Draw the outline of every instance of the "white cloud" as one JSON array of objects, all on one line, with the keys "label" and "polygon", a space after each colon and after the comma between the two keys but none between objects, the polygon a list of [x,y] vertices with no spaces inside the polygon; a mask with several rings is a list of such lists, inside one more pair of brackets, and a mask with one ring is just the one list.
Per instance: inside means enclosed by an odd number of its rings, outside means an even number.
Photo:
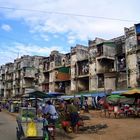
[{"label": "white cloud", "polygon": [[[9,0],[5,0],[5,2],[1,2],[1,6],[12,7],[22,9],[34,9],[39,11],[35,11],[13,10],[8,12],[8,10],[4,10],[3,12],[8,17],[6,18],[11,18],[24,19],[24,20],[31,28],[32,32],[39,32],[43,34],[46,33],[54,33],[52,34],[60,33],[62,34],[72,32],[73,35],[75,39],[80,40],[86,40],[89,38],[96,37],[97,35],[108,34],[107,37],[112,37],[117,35],[123,33],[123,27],[126,26],[131,26],[136,22],[127,22],[108,20],[97,18],[96,17],[107,17],[115,19],[132,19],[137,20],[138,14],[138,9],[139,1],[137,0],[132,1],[130,0],[123,0],[125,1],[120,0],[116,1],[112,0],[88,0],[88,2],[85,0],[72,0],[68,1],[64,0],[29,0],[31,1],[26,0],[22,1],[16,0],[11,1]],[[40,11],[49,11],[67,13],[71,13],[79,15],[83,15],[96,16],[94,17],[96,18],[76,17],[77,16],[55,14],[39,12]],[[69,38],[68,36],[68,41],[70,41],[71,35]],[[102,36],[104,37],[106,38],[106,36]]]},{"label": "white cloud", "polygon": [[1,26],[1,30],[2,29],[8,32],[12,30],[11,26],[7,24],[2,24]]},{"label": "white cloud", "polygon": [[[107,39],[113,38],[123,34],[124,27],[129,27],[138,22],[128,22],[117,20],[108,20],[104,18],[98,18],[101,17],[108,17],[114,19],[128,19],[138,20],[139,14],[139,10],[140,0],[116,0],[118,1],[110,0],[67,0],[26,0],[22,1],[16,0],[0,0],[0,6],[3,7],[16,8],[14,9],[0,9],[0,12],[4,20],[15,20],[18,22],[24,21],[29,28],[30,32],[33,34],[33,38],[37,41],[40,41],[40,38],[43,38],[47,43],[53,39],[53,38],[59,40],[61,44],[66,38],[68,43],[62,46],[55,46],[49,45],[45,47],[31,44],[15,43],[7,44],[2,48],[1,44],[0,50],[4,50],[2,52],[0,51],[1,60],[0,63],[10,62],[14,60],[18,55],[18,54],[23,55],[41,55],[46,56],[50,55],[52,50],[57,50],[62,53],[66,53],[65,50],[69,47],[65,47],[69,45],[74,45],[75,42],[81,41],[88,42],[88,39],[94,39],[95,37],[99,37]],[[12,30],[11,26],[7,24],[3,24],[0,28],[6,31]],[[77,15],[81,15],[82,16],[73,16],[66,13],[69,13]],[[83,16],[82,15],[93,16],[92,18]],[[65,13],[64,15],[56,12]],[[31,11],[25,10],[27,9],[31,9]],[[16,10],[21,9],[23,10]]]},{"label": "white cloud", "polygon": [[29,44],[26,45],[21,43],[15,42],[9,45],[10,46],[5,45],[1,46],[3,49],[3,51],[0,51],[1,61],[0,60],[0,65],[4,64],[8,62],[13,62],[18,56],[29,55],[33,56],[34,55],[45,56],[49,56],[51,52],[51,51],[56,50],[57,50],[62,53],[66,53],[62,48],[61,46],[52,46],[48,47],[40,46]]},{"label": "white cloud", "polygon": [[74,35],[68,35],[67,40],[68,38],[68,43],[70,44],[74,44],[76,40],[76,39]]},{"label": "white cloud", "polygon": [[41,36],[45,41],[49,41],[49,36],[46,34],[41,34]]},{"label": "white cloud", "polygon": [[6,64],[8,62],[9,63],[10,62],[14,62],[12,61],[18,57],[18,54],[16,53],[12,53],[14,52],[6,50],[4,51],[0,51],[0,57],[1,55],[0,60],[0,65]]},{"label": "white cloud", "polygon": [[27,44],[27,45],[19,43],[16,43],[14,44],[16,51],[17,49],[21,56],[22,55],[26,55],[24,54],[33,55],[43,55],[47,56],[50,55],[51,51],[56,50],[60,51],[61,53],[62,50],[60,46],[51,46],[49,47],[45,46],[47,47],[34,45],[30,44]]}]

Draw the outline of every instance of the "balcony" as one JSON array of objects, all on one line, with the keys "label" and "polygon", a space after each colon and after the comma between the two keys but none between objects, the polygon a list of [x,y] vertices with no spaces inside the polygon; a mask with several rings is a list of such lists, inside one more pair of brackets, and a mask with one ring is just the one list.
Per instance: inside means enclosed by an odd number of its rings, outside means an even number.
[{"label": "balcony", "polygon": [[25,78],[29,78],[34,79],[35,77],[35,75],[27,73],[23,74],[24,79]]},{"label": "balcony", "polygon": [[70,80],[70,68],[68,67],[61,67],[60,69],[59,67],[55,74],[55,80],[58,81],[65,81]]},{"label": "balcony", "polygon": [[106,73],[115,72],[116,70],[114,66],[115,64],[114,60],[107,59],[103,59],[101,60],[96,62],[96,73]]},{"label": "balcony", "polygon": [[22,68],[31,67],[31,62],[33,62],[29,59],[30,60],[26,59],[28,60],[22,60],[22,63],[21,61],[20,65],[21,70]]},{"label": "balcony", "polygon": [[58,72],[57,74],[56,72],[55,79],[57,81],[65,81],[70,80],[70,74],[68,73],[64,73]]},{"label": "balcony", "polygon": [[82,68],[84,69],[80,69],[77,76],[79,77],[80,76],[88,76],[89,74],[89,68],[84,68],[86,69]]},{"label": "balcony", "polygon": [[32,68],[26,68],[25,70],[24,68],[23,77],[26,78],[35,78],[35,70]]},{"label": "balcony", "polygon": [[112,42],[106,42],[102,43],[98,45],[97,46],[97,52],[96,56],[97,60],[102,59],[108,59],[115,60],[114,55],[115,57],[115,44]]},{"label": "balcony", "polygon": [[83,76],[81,77],[85,76],[88,76],[89,74],[89,65],[88,60],[85,60],[77,62],[77,72],[76,76],[78,77],[81,76],[79,77]]},{"label": "balcony", "polygon": [[108,59],[115,60],[115,57],[110,55],[110,52],[106,52],[102,53],[101,52],[97,52],[96,59],[99,60],[104,59]]}]

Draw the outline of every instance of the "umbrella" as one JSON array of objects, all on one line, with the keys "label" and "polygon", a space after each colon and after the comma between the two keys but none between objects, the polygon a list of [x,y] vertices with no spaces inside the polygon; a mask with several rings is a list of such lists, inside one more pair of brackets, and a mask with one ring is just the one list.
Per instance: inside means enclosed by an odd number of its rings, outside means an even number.
[{"label": "umbrella", "polygon": [[113,94],[108,96],[107,97],[106,99],[108,103],[117,104],[121,101],[119,100],[126,98],[125,96],[121,96],[117,94]]},{"label": "umbrella", "polygon": [[121,94],[122,95],[128,96],[129,98],[129,96],[132,97],[140,97],[140,89],[134,88],[135,89],[128,90],[128,91]]},{"label": "umbrella", "polygon": [[[29,98],[28,101],[33,101],[37,99],[35,98]],[[39,98],[37,98],[38,101],[43,101],[43,99]]]}]

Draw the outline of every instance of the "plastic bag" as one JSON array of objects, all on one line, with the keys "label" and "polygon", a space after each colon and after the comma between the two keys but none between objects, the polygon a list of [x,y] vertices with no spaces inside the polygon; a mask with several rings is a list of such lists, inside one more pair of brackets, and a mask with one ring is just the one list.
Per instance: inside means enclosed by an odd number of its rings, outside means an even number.
[{"label": "plastic bag", "polygon": [[33,121],[29,123],[28,123],[27,127],[27,131],[26,135],[29,137],[37,136],[37,129],[36,125]]}]

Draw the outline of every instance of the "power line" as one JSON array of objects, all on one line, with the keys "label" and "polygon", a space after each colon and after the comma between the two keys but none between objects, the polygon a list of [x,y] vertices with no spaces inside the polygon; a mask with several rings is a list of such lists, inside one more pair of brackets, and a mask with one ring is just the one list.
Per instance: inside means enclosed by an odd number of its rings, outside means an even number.
[{"label": "power line", "polygon": [[0,5],[0,9],[15,10],[21,11],[32,12],[37,12],[41,13],[54,14],[61,15],[72,16],[79,17],[94,18],[98,19],[111,20],[119,21],[130,22],[140,22],[136,20],[126,19],[114,18],[98,16],[87,15],[81,14],[69,13],[63,12],[59,12],[55,11],[57,12],[51,11],[38,10],[32,9],[25,9],[21,8],[23,9],[17,8],[5,7],[1,7]]}]

